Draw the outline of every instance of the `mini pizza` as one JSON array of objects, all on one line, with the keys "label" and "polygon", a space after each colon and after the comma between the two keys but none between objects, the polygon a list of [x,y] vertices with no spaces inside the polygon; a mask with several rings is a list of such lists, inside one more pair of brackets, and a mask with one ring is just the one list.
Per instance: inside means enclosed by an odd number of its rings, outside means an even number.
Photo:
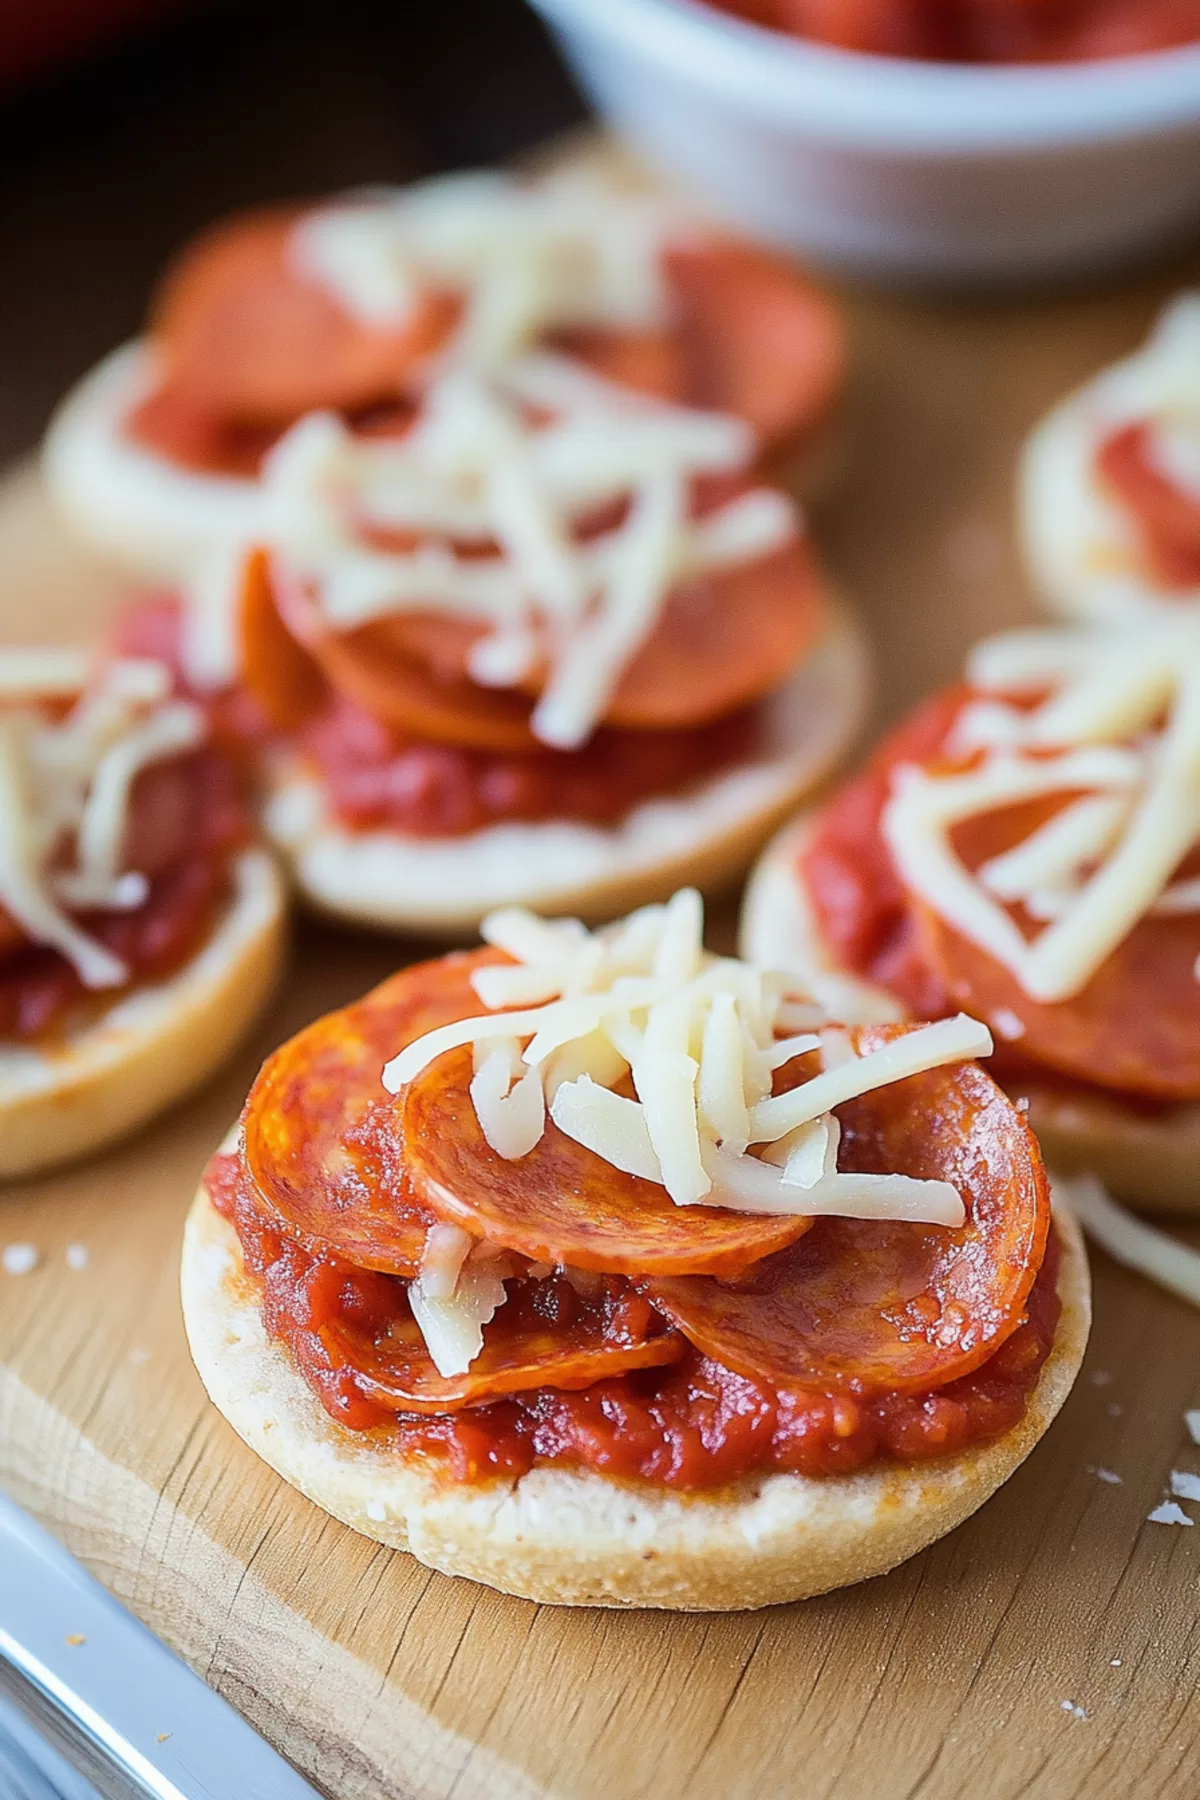
[{"label": "mini pizza", "polygon": [[837,1026],[794,978],[703,952],[700,896],[685,890],[597,934],[510,908],[486,922],[486,949],[409,968],[287,1043],[264,1064],[230,1144],[210,1165],[184,1234],[183,1301],[191,1349],[211,1398],[255,1451],[313,1500],[356,1529],[438,1568],[545,1602],[702,1609],[754,1607],[817,1593],[887,1570],[967,1518],[1023,1460],[1065,1398],[1082,1357],[1090,1313],[1087,1267],[1073,1222],[1051,1217],[1045,1170],[1024,1116],[974,1060],[991,1048],[988,1030],[963,1015],[929,1025]]},{"label": "mini pizza", "polygon": [[284,944],[284,890],[272,856],[255,844],[235,764],[214,743],[206,710],[178,692],[170,667],[154,658],[115,651],[96,658],[71,650],[9,650],[0,651],[0,1177],[18,1177],[79,1157],[128,1133],[210,1075],[264,1005],[279,971]]},{"label": "mini pizza", "polygon": [[1018,528],[1031,576],[1047,603],[1065,615],[1103,622],[1200,603],[1200,294],[1184,294],[1165,310],[1142,349],[1106,370],[1058,405],[1037,427],[1025,446],[1019,475]]},{"label": "mini pizza", "polygon": [[610,918],[685,881],[714,890],[739,875],[770,831],[834,765],[858,730],[867,684],[863,641],[819,570],[795,502],[755,474],[753,433],[742,419],[633,394],[566,357],[537,352],[489,372],[453,368],[433,378],[403,435],[364,439],[331,412],[306,416],[273,447],[261,476],[268,536],[186,595],[182,652],[194,688],[233,696],[262,792],[264,825],[313,906],[376,927],[459,933],[502,904]]},{"label": "mini pizza", "polygon": [[493,368],[535,351],[566,355],[614,383],[664,399],[738,415],[752,428],[760,454],[804,472],[827,458],[846,357],[842,325],[830,301],[792,268],[689,217],[678,200],[631,190],[582,170],[537,180],[480,172],[244,216],[218,226],[185,251],[161,285],[145,337],[110,355],[64,402],[46,442],[45,468],[60,506],[85,539],[141,571],[176,578],[217,547],[254,536],[261,523],[261,460],[283,433],[311,413],[330,413],[358,436],[402,431],[434,368]]},{"label": "mini pizza", "polygon": [[1029,1102],[1032,1120],[1053,1169],[1092,1171],[1133,1205],[1189,1213],[1200,1205],[1200,619],[1160,613],[1122,627],[1020,631],[982,643],[969,658],[965,683],[932,698],[885,740],[858,779],[775,841],[752,879],[743,920],[746,953],[817,971],[815,983],[852,981],[850,1017],[934,1017],[962,1006],[987,1022],[1002,1042],[997,1077]]}]

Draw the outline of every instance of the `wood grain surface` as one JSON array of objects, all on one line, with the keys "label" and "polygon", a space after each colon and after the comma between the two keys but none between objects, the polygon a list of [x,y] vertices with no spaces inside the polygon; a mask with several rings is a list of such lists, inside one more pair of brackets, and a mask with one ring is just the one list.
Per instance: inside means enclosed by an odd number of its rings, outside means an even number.
[{"label": "wood grain surface", "polygon": [[[441,1577],[329,1521],[257,1462],[207,1404],[187,1358],[177,1303],[177,1254],[184,1211],[204,1161],[230,1121],[263,1052],[319,1011],[349,998],[419,949],[303,925],[281,1000],[236,1062],[187,1107],[97,1163],[0,1194],[0,1243],[33,1242],[42,1258],[32,1275],[0,1278],[0,1478],[122,1598],[337,1800],[536,1800],[739,1800],[772,1795],[808,1800],[1155,1800],[1200,1792],[1200,1542],[1191,1530],[1146,1524],[1173,1467],[1200,1469],[1181,1416],[1200,1401],[1200,1316],[1096,1256],[1096,1326],[1086,1368],[1061,1419],[1018,1476],[969,1524],[892,1575],[818,1601],[753,1615],[699,1617],[552,1611]],[[1061,390],[1137,340],[1164,295],[1200,272],[1196,259],[1124,283],[1035,301],[936,301],[848,292],[857,362],[845,483],[817,523],[833,565],[867,616],[879,650],[881,721],[950,673],[974,636],[1034,613],[1016,568],[1009,530],[1012,457],[1022,433]],[[0,495],[0,618],[6,638],[65,636],[95,628],[117,585],[79,564],[51,531],[35,482],[20,473]],[[70,1244],[87,1247],[86,1269],[67,1266]]]}]

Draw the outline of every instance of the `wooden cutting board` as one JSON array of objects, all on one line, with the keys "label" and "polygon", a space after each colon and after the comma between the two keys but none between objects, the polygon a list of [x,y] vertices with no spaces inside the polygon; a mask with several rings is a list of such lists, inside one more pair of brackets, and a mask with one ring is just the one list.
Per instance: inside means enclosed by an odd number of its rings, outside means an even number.
[{"label": "wooden cutting board", "polygon": [[[1189,1530],[1145,1523],[1173,1467],[1200,1469],[1181,1416],[1200,1401],[1200,1315],[1096,1257],[1096,1326],[1086,1368],[1062,1417],[1017,1477],[963,1529],[891,1575],[820,1600],[752,1615],[679,1617],[548,1610],[440,1576],[348,1532],[284,1486],[208,1407],[185,1351],[175,1288],[181,1222],[203,1162],[232,1119],[262,1054],[313,1015],[356,994],[418,949],[304,924],[281,1000],[234,1064],[187,1107],[96,1163],[0,1194],[0,1243],[31,1241],[42,1254],[32,1275],[0,1278],[0,1478],[124,1600],[337,1800],[541,1800],[723,1800],[786,1795],[809,1800],[1151,1800],[1200,1792],[1200,1540]],[[838,575],[860,602],[879,649],[881,721],[950,674],[979,632],[1034,615],[1009,540],[1011,468],[1019,437],[1056,394],[1138,339],[1164,295],[1200,273],[1195,257],[1132,282],[1040,300],[943,301],[847,293],[857,355],[849,468],[818,526]],[[0,618],[6,635],[27,640],[93,629],[117,590],[64,548],[27,472],[0,494]],[[87,1247],[86,1269],[67,1266],[71,1244]]]}]

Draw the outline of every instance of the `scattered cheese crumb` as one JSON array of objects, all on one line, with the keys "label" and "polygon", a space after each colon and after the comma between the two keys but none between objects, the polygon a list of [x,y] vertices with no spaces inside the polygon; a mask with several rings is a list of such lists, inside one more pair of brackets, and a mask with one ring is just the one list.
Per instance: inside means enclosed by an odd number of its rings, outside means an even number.
[{"label": "scattered cheese crumb", "polygon": [[1193,1501],[1200,1500],[1200,1475],[1186,1471],[1174,1470],[1170,1474],[1170,1490],[1173,1496]]},{"label": "scattered cheese crumb", "polygon": [[1110,1485],[1123,1485],[1123,1478],[1114,1471],[1100,1467],[1089,1467],[1089,1472],[1094,1473],[1101,1482]]},{"label": "scattered cheese crumb", "polygon": [[1064,1699],[1060,1702],[1061,1710],[1080,1720],[1086,1720],[1089,1716],[1084,1707],[1073,1701]]},{"label": "scattered cheese crumb", "polygon": [[1107,1386],[1111,1381],[1112,1377],[1109,1371],[1099,1369],[1092,1372],[1090,1379],[1093,1385],[1098,1386]]},{"label": "scattered cheese crumb", "polygon": [[83,1645],[87,1642],[85,1634],[75,1633],[66,1635],[65,1642],[69,1647],[78,1647]]},{"label": "scattered cheese crumb", "polygon": [[1030,1102],[1028,1096],[1020,1096],[1015,1103],[1015,1110],[1022,1115],[1028,1115],[1030,1108]]},{"label": "scattered cheese crumb", "polygon": [[[996,1034],[1007,1041],[1019,1040],[1025,1033],[1025,1025],[1018,1015],[1010,1009],[1002,1007],[994,1010],[989,1016],[989,1022]],[[1026,1097],[1026,1107],[1029,1102]]]},{"label": "scattered cheese crumb", "polygon": [[71,1243],[65,1249],[65,1260],[68,1267],[74,1271],[81,1271],[88,1267],[89,1259],[89,1251],[83,1243]]},{"label": "scattered cheese crumb", "polygon": [[1110,1667],[1118,1668],[1122,1666],[1122,1658],[1116,1657],[1110,1660]]},{"label": "scattered cheese crumb", "polygon": [[1200,1409],[1186,1411],[1184,1415],[1186,1426],[1193,1443],[1200,1444]]},{"label": "scattered cheese crumb", "polygon": [[40,1263],[40,1254],[36,1247],[29,1243],[13,1243],[6,1246],[0,1259],[5,1273],[15,1276],[25,1275],[33,1271]]},{"label": "scattered cheese crumb", "polygon": [[1186,1526],[1191,1526],[1195,1523],[1182,1509],[1179,1505],[1172,1501],[1165,1501],[1147,1515],[1147,1522]]},{"label": "scattered cheese crumb", "polygon": [[387,1512],[382,1503],[376,1500],[369,1500],[366,1509],[368,1518],[375,1522],[383,1522],[387,1516]]}]

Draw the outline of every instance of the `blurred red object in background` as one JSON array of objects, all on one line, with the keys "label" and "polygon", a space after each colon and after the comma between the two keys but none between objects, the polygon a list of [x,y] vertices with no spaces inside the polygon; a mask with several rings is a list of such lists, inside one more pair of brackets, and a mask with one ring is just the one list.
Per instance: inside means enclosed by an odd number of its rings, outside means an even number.
[{"label": "blurred red object in background", "polygon": [[183,11],[189,0],[0,0],[0,89],[11,89],[29,76],[70,61],[139,26],[150,25]]}]

